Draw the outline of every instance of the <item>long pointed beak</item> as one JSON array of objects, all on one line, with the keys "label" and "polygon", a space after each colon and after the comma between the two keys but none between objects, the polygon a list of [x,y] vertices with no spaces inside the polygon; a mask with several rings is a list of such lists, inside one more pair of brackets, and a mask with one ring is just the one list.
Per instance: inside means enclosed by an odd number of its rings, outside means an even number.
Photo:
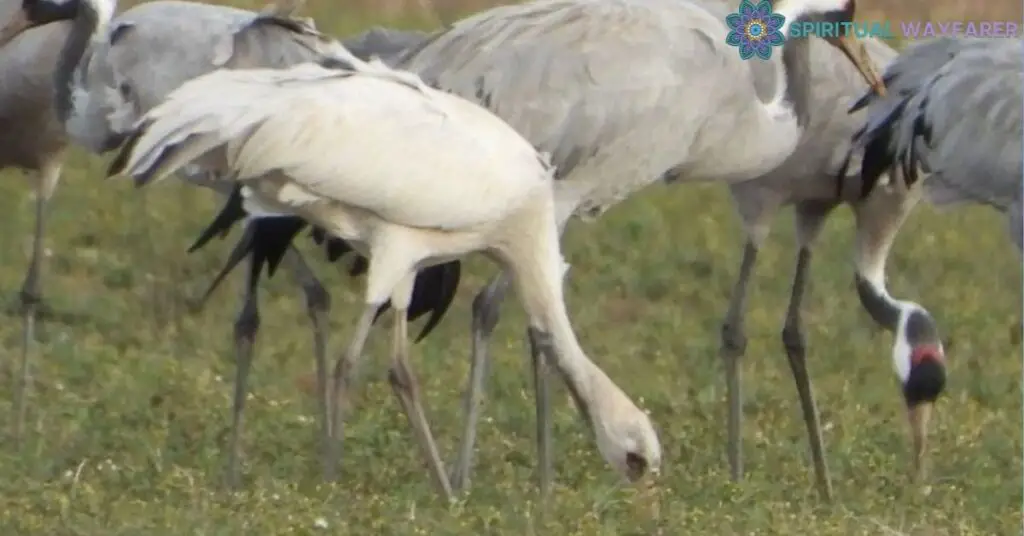
[{"label": "long pointed beak", "polygon": [[927,448],[928,428],[933,404],[929,402],[923,402],[908,408],[908,415],[911,432],[911,437],[913,445],[913,478],[917,481],[923,481],[927,475],[926,460],[927,462]]},{"label": "long pointed beak", "polygon": [[876,67],[870,57],[863,43],[854,37],[845,35],[834,38],[827,38],[827,41],[841,50],[850,60],[858,70],[872,89],[880,96],[886,96],[886,91],[885,84]]},{"label": "long pointed beak", "polygon": [[0,47],[2,47],[19,35],[33,26],[32,22],[24,10],[18,10],[3,28],[0,28]]}]

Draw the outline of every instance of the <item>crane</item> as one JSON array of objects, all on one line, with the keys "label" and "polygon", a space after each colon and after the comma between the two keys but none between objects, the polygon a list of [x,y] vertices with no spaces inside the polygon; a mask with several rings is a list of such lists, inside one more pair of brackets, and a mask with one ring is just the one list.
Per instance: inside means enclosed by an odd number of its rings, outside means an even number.
[{"label": "crane", "polygon": [[[1024,224],[1021,211],[1022,143],[1022,68],[1021,63],[1022,41],[1018,39],[985,39],[951,36],[917,42],[907,47],[887,68],[884,76],[890,91],[886,96],[864,95],[849,108],[852,114],[863,110],[866,117],[852,139],[851,152],[862,153],[860,196],[869,197],[879,190],[906,190],[918,183],[923,170],[928,176],[921,182],[928,198],[937,206],[969,202],[985,204],[1006,215],[1009,234],[1019,251],[1024,245]],[[941,391],[945,375],[943,359],[930,359],[917,353],[909,357],[893,354],[893,365],[903,384],[910,422],[928,422],[931,404]],[[867,308],[881,325],[905,327],[912,334],[921,313],[895,307],[901,302],[887,299],[886,293],[861,291],[874,306]],[[925,436],[915,436],[915,468],[923,475]]]},{"label": "crane", "polygon": [[[661,448],[648,416],[582,351],[565,308],[561,284],[565,266],[560,253],[552,185],[554,169],[547,156],[540,153],[499,118],[467,100],[428,87],[414,75],[390,69],[380,61],[364,63],[353,56],[334,59],[331,70],[312,63],[285,69],[220,70],[188,81],[146,114],[112,163],[109,174],[132,176],[139,186],[163,178],[196,159],[204,169],[223,169],[219,177],[241,182],[248,214],[294,214],[344,239],[369,260],[363,313],[358,319],[352,340],[334,367],[332,425],[336,447],[343,438],[343,401],[373,322],[382,304],[389,299],[394,309],[392,385],[406,413],[442,494],[451,499],[452,491],[429,429],[409,362],[406,314],[417,269],[482,251],[509,272],[528,316],[536,346],[552,357],[594,431],[598,448],[611,467],[632,481],[660,470]],[[404,158],[380,158],[392,151]]]},{"label": "crane", "polygon": [[[54,114],[51,99],[47,97],[52,93],[52,72],[57,63],[60,47],[69,31],[70,24],[58,20],[67,18],[72,7],[64,3],[45,6],[58,21],[53,24],[45,24],[24,33],[0,30],[0,142],[0,170],[12,167],[32,174],[35,199],[35,221],[29,265],[18,299],[23,319],[22,347],[17,373],[14,401],[13,436],[15,444],[20,444],[27,410],[27,392],[30,381],[29,357],[37,319],[42,303],[42,282],[43,246],[48,204],[58,186],[68,140]],[[1,0],[0,5],[0,23],[9,28],[18,23],[27,13],[16,9],[14,0]]]},{"label": "crane", "polygon": [[[559,170],[555,188],[561,229],[572,215],[589,219],[659,178],[671,182],[714,180],[729,183],[748,235],[738,282],[723,326],[723,352],[729,389],[729,459],[734,479],[741,475],[739,357],[743,351],[742,308],[758,245],[766,238],[769,220],[784,204],[796,204],[801,245],[784,337],[809,434],[819,491],[828,498],[831,493],[798,317],[810,256],[810,247],[830,210],[838,204],[832,188],[832,174],[843,154],[815,141],[833,127],[835,100],[842,97],[842,84],[855,84],[858,76],[881,93],[881,83],[864,46],[841,40],[788,40],[779,59],[770,63],[739,61],[735,50],[725,46],[727,5],[722,3],[645,0],[559,0],[500,7],[461,20],[400,55],[394,65],[420,74],[430,83],[484,104],[544,151],[550,151]],[[509,283],[501,275],[489,283],[474,299],[473,342],[470,388],[466,396],[467,420],[452,483],[464,485],[469,469],[483,377],[486,341],[498,320],[498,308]],[[913,196],[878,197],[859,205],[857,271],[884,274],[884,261],[895,234],[914,202]],[[849,20],[854,12],[853,2],[789,2],[776,2],[774,12],[784,14],[786,22],[820,16]],[[772,108],[782,102],[793,103],[796,123],[762,119],[787,117]],[[545,416],[538,430],[540,452],[548,452]],[[909,352],[903,332],[897,330],[894,351]],[[816,101],[820,84],[831,85],[829,96]],[[869,48],[880,56],[888,49],[876,41]],[[846,141],[850,132],[841,130],[829,138]],[[538,394],[538,404],[546,407],[546,396]],[[759,152],[764,158],[745,160]]]}]

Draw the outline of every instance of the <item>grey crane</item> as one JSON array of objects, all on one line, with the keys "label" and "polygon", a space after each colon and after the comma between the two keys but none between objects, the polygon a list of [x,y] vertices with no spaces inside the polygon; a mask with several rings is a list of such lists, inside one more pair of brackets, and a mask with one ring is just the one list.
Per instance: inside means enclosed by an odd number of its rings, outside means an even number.
[{"label": "grey crane", "polygon": [[[573,215],[594,216],[659,178],[668,181],[718,181],[732,184],[758,177],[779,166],[792,154],[813,110],[808,108],[807,40],[796,39],[783,48],[784,76],[778,76],[779,63],[764,65],[740,62],[734,49],[725,46],[724,19],[730,7],[711,1],[703,4],[661,0],[557,0],[500,7],[459,21],[396,57],[395,65],[420,74],[431,84],[483,103],[541,149],[551,153],[558,168],[555,197],[560,230]],[[497,321],[498,308],[509,282],[502,274],[475,297],[473,311],[473,358],[464,437],[452,483],[463,488],[468,475],[484,368],[486,340]],[[539,472],[542,491],[550,484],[550,445],[545,373],[541,357],[534,353],[535,378],[537,382]],[[815,12],[847,21],[853,14],[852,2],[793,2],[780,2],[775,6],[790,22]],[[832,39],[870,84],[881,86],[863,46]],[[817,419],[806,375],[796,373],[805,415],[815,444]],[[775,83],[769,101],[755,90],[755,79],[764,76]],[[790,357],[803,370],[803,354]],[[820,479],[825,480],[823,463],[816,463]],[[767,212],[788,201],[784,195]],[[776,114],[779,105],[796,109]],[[731,390],[731,398],[738,401],[738,389]],[[816,459],[822,459],[819,437]]]},{"label": "grey crane", "polygon": [[[34,326],[41,306],[43,246],[48,203],[58,185],[68,140],[54,114],[51,100],[48,96],[52,91],[52,72],[56,65],[61,46],[70,27],[65,21],[38,27],[15,37],[0,32],[0,170],[10,167],[32,173],[35,198],[35,222],[30,259],[25,279],[18,298],[23,316],[23,331],[21,355],[17,373],[14,402],[13,435],[15,443],[20,442],[26,414],[30,348],[34,337]],[[12,0],[2,0],[0,4],[0,22],[19,21],[23,13]],[[46,8],[52,17],[68,16],[68,6],[57,4]]]},{"label": "grey crane", "polygon": [[[867,312],[877,311],[879,304],[897,307],[902,317],[914,321],[892,324],[872,316],[895,334],[892,358],[909,370],[912,356],[921,361],[939,362],[943,352],[933,320],[919,304],[891,299],[884,285],[884,261],[902,223],[919,198],[918,190],[880,192],[864,200],[847,193],[837,198],[833,188],[834,176],[855,170],[840,171],[851,134],[858,123],[843,112],[844,104],[859,93],[858,75],[833,48],[812,39],[810,47],[810,117],[796,150],[777,168],[752,180],[729,185],[748,234],[740,274],[723,329],[723,351],[730,387],[729,458],[735,478],[740,475],[740,387],[737,363],[745,345],[742,316],[746,287],[759,246],[766,240],[772,218],[784,205],[795,204],[800,243],[793,288],[783,336],[807,421],[819,490],[829,498],[831,490],[806,369],[799,313],[810,260],[811,248],[828,214],[842,202],[849,202],[857,215],[857,268],[858,294]],[[521,31],[494,38],[498,28],[524,26],[531,20],[511,6],[485,24],[460,23],[429,38],[394,60],[416,71],[435,70],[426,77],[440,87],[451,88],[482,101],[518,128],[527,125],[528,139],[553,149],[557,160],[560,154],[582,154],[578,131],[568,131],[561,137],[544,137],[565,127],[557,122],[581,107],[579,101],[567,103],[551,97],[545,91],[561,91],[580,83],[569,74],[550,90],[538,81],[545,71],[532,80],[498,78],[520,66],[564,56],[563,61],[574,59],[573,54],[555,48],[559,42],[536,41],[539,34],[555,31],[558,27],[536,29],[538,33]],[[468,478],[486,359],[485,340],[497,322],[498,309],[505,287],[501,280],[488,286],[474,301],[474,348],[470,387],[466,395],[467,417],[459,458],[452,476],[453,487],[464,488]],[[943,371],[929,365],[901,375],[915,442],[915,461],[923,452],[926,405],[943,388]],[[579,194],[568,189],[587,179],[569,168],[556,185],[557,195],[569,197]],[[867,40],[867,49],[874,61],[887,64],[896,53],[878,40]],[[773,66],[754,63],[755,83],[762,89],[771,88]],[[541,423],[542,476],[546,444]],[[541,400],[540,421],[547,419]],[[448,46],[431,46],[433,38]],[[573,35],[558,36],[568,41]]]},{"label": "grey crane", "polygon": [[[757,146],[756,140],[724,142],[738,132],[758,132],[757,120],[749,111],[772,86],[779,63],[785,64],[797,108],[804,133],[784,140],[792,152],[781,151],[782,159],[751,166],[747,181],[732,181],[731,188],[748,235],[740,273],[723,329],[723,351],[729,388],[729,458],[734,478],[740,476],[740,384],[738,362],[744,346],[742,315],[747,285],[759,245],[766,239],[771,218],[784,204],[797,206],[800,247],[784,338],[809,433],[819,489],[827,497],[832,496],[807,369],[799,313],[812,245],[826,217],[838,203],[831,182],[845,152],[835,144],[845,144],[855,125],[835,111],[838,100],[852,98],[858,74],[872,83],[875,75],[862,62],[853,69],[842,60],[848,49],[837,52],[819,42],[794,39],[772,65],[752,62],[750,71],[728,71],[735,50],[714,46],[725,38],[714,32],[730,8],[718,2],[576,1],[570,0],[502,7],[462,20],[399,56],[396,64],[420,74],[436,85],[484,103],[540,147],[551,152],[560,171],[556,189],[562,226],[572,215],[593,216],[659,177],[669,181],[727,178],[727,167],[743,155],[723,149]],[[916,200],[910,193],[875,197],[853,206],[858,216],[857,270],[868,291],[858,293],[866,309],[887,294],[884,285],[884,264],[891,242]],[[507,282],[500,276],[477,295],[473,305],[473,359],[466,401],[466,426],[452,480],[457,489],[467,485],[486,358],[485,343],[495,325]],[[901,311],[919,311],[924,335],[911,337],[905,329],[894,325],[894,355],[909,359],[910,353],[942,354],[934,324],[920,305],[900,301]],[[537,372],[542,486],[550,462],[543,374]],[[880,42],[868,40],[872,57],[885,60],[894,53]],[[778,2],[775,10],[798,9],[796,3]],[[854,5],[841,5],[842,17],[849,17]],[[723,100],[702,105],[709,92]],[[682,124],[690,129],[680,141],[676,133]],[[700,72],[705,85],[684,73]],[[767,129],[774,136],[787,136],[786,131]],[[924,427],[914,424],[915,436],[923,435]],[[755,82],[764,92],[750,93]]]},{"label": "grey crane", "polygon": [[[221,67],[286,67],[320,55],[318,33],[306,23],[278,15],[296,6],[280,6],[263,14],[227,7],[192,2],[160,1],[142,4],[113,17],[116,6],[112,0],[24,0],[0,32],[0,56],[13,45],[27,51],[40,48],[38,39],[48,28],[53,35],[49,48],[39,50],[52,58],[48,64],[27,56],[19,61],[46,69],[30,95],[38,100],[41,111],[56,108],[59,121],[53,119],[36,139],[48,140],[49,131],[62,140],[65,128],[74,142],[97,154],[116,148],[137,119],[183,82]],[[253,220],[243,237],[259,234],[264,240],[244,243],[247,247],[235,252],[250,259],[246,291],[233,333],[238,357],[231,434],[228,447],[228,483],[237,485],[239,439],[253,345],[259,324],[256,284],[264,267],[273,270],[281,261],[302,288],[313,327],[316,362],[325,363],[326,341],[325,326],[330,297],[296,249],[286,247],[268,256],[283,239],[285,245],[306,223],[289,218]],[[455,288],[447,282],[459,278],[449,265],[425,270],[423,275],[434,284],[424,286],[419,279],[408,313],[412,320],[429,311],[437,317],[429,321],[420,334],[421,339],[432,329],[454,294],[441,297],[430,291]],[[382,55],[390,53],[389,32],[377,31],[356,37],[360,53]],[[225,194],[231,190],[198,169],[180,173],[186,181],[210,187]],[[219,229],[214,227],[193,246],[194,250],[210,239]],[[56,99],[46,98],[52,80],[56,81]],[[333,238],[328,243],[335,253],[345,244]],[[436,312],[423,303],[439,304]],[[32,277],[31,272],[26,288],[38,279]],[[74,28],[55,33],[53,28]],[[326,412],[323,433],[326,441]],[[227,207],[234,202],[230,194]]]},{"label": "grey crane", "polygon": [[1019,250],[1024,247],[1024,224],[1022,220],[1021,182],[1024,169],[1022,162],[1022,81],[1022,41],[1018,39],[992,39],[957,37],[945,37],[916,43],[907,48],[886,70],[885,77],[891,93],[884,98],[866,95],[851,107],[851,112],[867,108],[867,117],[863,127],[855,136],[853,148],[864,151],[862,195],[868,195],[885,172],[896,168],[907,184],[916,183],[922,170],[929,175],[923,182],[928,198],[937,205],[971,202],[987,205],[1005,214],[1011,238]]}]

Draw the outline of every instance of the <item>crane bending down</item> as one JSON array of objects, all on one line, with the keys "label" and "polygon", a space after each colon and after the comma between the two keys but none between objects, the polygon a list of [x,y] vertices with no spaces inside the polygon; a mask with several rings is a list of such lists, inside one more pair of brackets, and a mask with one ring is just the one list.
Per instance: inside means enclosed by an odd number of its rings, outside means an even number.
[{"label": "crane bending down", "polygon": [[851,108],[851,112],[867,108],[867,120],[854,139],[854,148],[863,150],[863,196],[870,193],[883,173],[894,169],[899,171],[907,184],[916,183],[922,171],[928,174],[923,183],[932,202],[939,205],[969,202],[984,204],[1006,214],[1010,237],[1019,250],[1024,248],[1024,223],[1022,219],[1021,178],[1024,173],[1022,161],[1022,115],[1024,111],[1024,72],[1021,61],[1024,41],[1017,40],[946,37],[917,43],[909,47],[890,65],[885,74],[891,93],[883,99],[867,94]]},{"label": "crane bending down", "polygon": [[[68,139],[95,154],[116,148],[141,114],[161,102],[169,92],[187,80],[220,67],[285,67],[320,57],[325,50],[338,46],[305,23],[286,17],[290,5],[261,14],[225,6],[171,0],[144,3],[115,16],[115,0],[22,0],[0,29],[0,72],[13,72],[0,87],[0,117],[14,120],[4,132],[18,134],[9,140],[0,132],[0,166],[11,152],[25,165],[42,172],[41,195],[37,196],[37,226],[32,259],[21,298],[32,305],[37,301],[44,209],[59,173],[60,154]],[[272,218],[251,220],[231,260],[236,263],[248,255],[250,261],[245,294],[235,325],[236,375],[230,439],[228,444],[227,482],[234,487],[238,482],[239,439],[254,342],[260,321],[256,285],[262,271],[283,263],[302,289],[313,328],[315,355],[322,378],[326,376],[326,330],[329,295],[296,249],[287,245],[306,224],[299,218]],[[459,275],[457,262],[425,269],[418,281],[408,313],[411,321],[428,312],[433,314],[421,331],[421,338],[431,330],[452,300]],[[353,38],[352,47],[365,55],[389,55],[402,43],[388,31],[371,31]],[[20,436],[27,379],[28,341],[22,354],[21,381],[15,395],[15,437]],[[230,189],[226,184],[208,180],[207,173],[190,169],[179,174],[187,181],[209,187],[226,194]],[[191,249],[199,248],[221,229],[224,219],[219,218]],[[328,240],[332,258],[349,250],[342,240]],[[25,340],[30,341],[34,316],[26,307]],[[325,399],[321,402],[322,433],[326,444],[328,434]],[[230,195],[224,210],[235,208],[235,197]],[[219,275],[203,299],[207,297],[224,274]],[[35,144],[24,148],[25,140]]]},{"label": "crane bending down", "polygon": [[[111,166],[110,173],[132,175],[139,185],[164,177],[196,159],[246,186],[250,207],[295,214],[346,240],[369,259],[364,309],[351,342],[334,369],[334,426],[336,445],[341,437],[342,414],[340,405],[378,309],[389,298],[395,310],[394,361],[389,377],[423,448],[436,483],[451,495],[448,479],[432,439],[409,365],[406,313],[417,269],[479,251],[485,253],[510,273],[540,349],[551,355],[592,427],[601,453],[616,471],[633,480],[660,469],[661,449],[649,418],[584,354],[574,333],[563,302],[563,272],[551,181],[555,168],[504,122],[471,102],[427,87],[414,75],[391,70],[379,62],[366,64],[354,58],[334,63],[335,70],[308,63],[286,70],[221,70],[187,82],[144,117]],[[385,157],[392,152],[405,156],[400,159]]]}]

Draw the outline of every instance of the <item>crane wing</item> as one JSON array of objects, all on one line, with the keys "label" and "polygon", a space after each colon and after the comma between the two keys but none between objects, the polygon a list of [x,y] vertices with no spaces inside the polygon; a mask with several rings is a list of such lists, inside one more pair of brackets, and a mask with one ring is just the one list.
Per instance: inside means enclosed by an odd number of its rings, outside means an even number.
[{"label": "crane wing", "polygon": [[1020,199],[1020,178],[1022,174],[1022,78],[1020,41],[945,38],[911,48],[886,70],[890,91],[889,97],[875,100],[864,99],[855,106],[868,106],[868,117],[864,128],[855,136],[854,145],[864,149],[863,176],[866,196],[882,172],[899,167],[910,184],[916,180],[918,167],[930,175],[927,188],[944,202],[966,199],[994,205],[1004,210],[1015,200]]},{"label": "crane wing", "polygon": [[315,204],[334,203],[369,211],[391,222],[414,227],[458,229],[494,221],[543,188],[550,188],[551,170],[545,159],[500,119],[468,101],[428,88],[412,75],[389,70],[383,64],[355,65],[353,69],[328,70],[311,63],[284,70],[221,70],[190,81],[171,93],[165,102],[147,113],[111,167],[111,174],[124,172],[142,182],[162,178],[192,161],[216,155],[226,174],[239,181],[257,181],[286,179],[273,202],[301,215]]},{"label": "crane wing", "polygon": [[689,147],[677,146],[674,151],[657,151],[650,142],[680,138],[672,132],[698,132],[708,115],[707,106],[716,107],[715,96],[745,90],[752,103],[755,99],[750,68],[729,56],[737,52],[726,44],[723,21],[728,9],[713,3],[703,7],[675,0],[624,1],[553,0],[497,7],[459,21],[402,54],[395,65],[418,74],[428,83],[480,103],[504,119],[541,151],[549,152],[562,178],[595,154],[636,137],[634,147],[647,155],[646,168],[627,171],[653,180],[683,160]]}]

